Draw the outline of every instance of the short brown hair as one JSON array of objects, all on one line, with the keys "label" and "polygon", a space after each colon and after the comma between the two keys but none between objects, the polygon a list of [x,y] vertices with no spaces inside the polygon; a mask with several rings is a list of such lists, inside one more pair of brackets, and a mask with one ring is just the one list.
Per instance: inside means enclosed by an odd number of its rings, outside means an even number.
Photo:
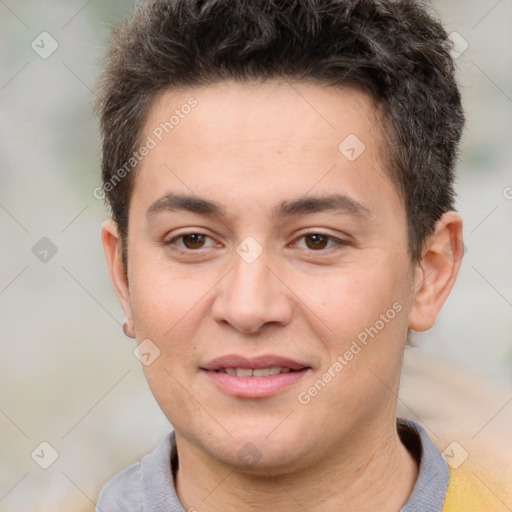
[{"label": "short brown hair", "polygon": [[175,88],[200,86],[229,80],[258,81],[281,77],[334,86],[356,86],[370,93],[383,109],[390,130],[384,134],[389,152],[389,174],[404,203],[408,222],[409,252],[413,261],[420,259],[423,243],[443,213],[454,208],[454,169],[464,118],[446,32],[424,4],[409,0],[153,0],[142,5],[127,22],[116,29],[107,56],[107,63],[99,84],[99,110],[103,145],[102,164],[103,190],[125,248],[128,234],[128,212],[133,182],[133,172],[126,172],[126,164],[142,142],[140,137],[148,111],[158,93]]}]

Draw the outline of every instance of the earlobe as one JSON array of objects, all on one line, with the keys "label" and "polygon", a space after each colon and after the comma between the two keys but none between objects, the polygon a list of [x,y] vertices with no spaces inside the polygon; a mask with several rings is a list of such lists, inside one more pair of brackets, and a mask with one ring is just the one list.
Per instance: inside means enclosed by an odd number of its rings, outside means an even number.
[{"label": "earlobe", "polygon": [[117,225],[113,220],[109,219],[102,224],[101,231],[101,237],[111,281],[126,316],[127,327],[133,332],[133,323],[130,305],[130,295],[127,274],[122,258],[122,242],[118,233]]},{"label": "earlobe", "polygon": [[456,212],[451,211],[444,214],[437,222],[434,233],[426,241],[422,257],[416,269],[412,293],[414,297],[409,317],[409,328],[418,331],[425,331],[432,327],[455,282],[460,267],[463,254],[462,219]]}]

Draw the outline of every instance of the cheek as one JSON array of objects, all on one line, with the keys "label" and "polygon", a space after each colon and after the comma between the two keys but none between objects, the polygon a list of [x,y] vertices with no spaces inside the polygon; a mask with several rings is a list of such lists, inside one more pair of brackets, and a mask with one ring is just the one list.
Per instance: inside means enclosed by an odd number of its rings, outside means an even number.
[{"label": "cheek", "polygon": [[311,311],[315,314],[320,336],[327,344],[332,358],[344,352],[353,340],[369,341],[374,339],[391,338],[391,344],[401,345],[407,329],[407,310],[410,297],[408,290],[408,276],[403,273],[403,264],[382,260],[378,264],[370,265],[363,264],[350,266],[350,270],[335,270],[324,275],[317,275],[314,280],[305,275],[295,280],[295,291],[304,304],[303,314],[311,317]]},{"label": "cheek", "polygon": [[157,402],[171,422],[176,421],[175,417],[170,417],[171,411],[175,416],[175,411],[187,411],[188,416],[195,415],[200,418],[201,412],[191,394],[183,391],[183,386],[191,381],[194,376],[191,372],[196,366],[198,351],[196,340],[196,334],[199,318],[205,316],[208,305],[208,295],[204,295],[212,286],[204,276],[186,277],[180,276],[154,259],[133,257],[134,274],[130,281],[131,306],[138,342],[148,339],[158,347],[158,356],[151,364],[142,366],[149,386]]},{"label": "cheek", "polygon": [[190,322],[189,318],[197,314],[207,301],[206,292],[214,285],[214,279],[209,279],[206,273],[178,273],[171,268],[169,262],[153,256],[155,251],[140,251],[134,250],[131,256],[133,272],[129,277],[131,307],[138,336],[153,337],[161,342],[173,336],[175,332],[180,332],[179,339],[184,336],[183,330]]},{"label": "cheek", "polygon": [[[314,401],[313,407],[323,411],[342,410],[349,417],[370,416],[384,406],[393,395],[391,391],[397,389],[404,344],[407,331],[408,291],[406,274],[400,270],[401,265],[352,266],[349,272],[336,272],[317,280],[309,281],[309,293],[304,299],[303,315],[308,317],[317,337],[321,340],[326,353],[321,371],[321,380],[329,383]],[[311,389],[315,392],[319,376],[317,375],[304,386],[304,391]],[[305,294],[308,287],[304,286],[301,293]]]}]

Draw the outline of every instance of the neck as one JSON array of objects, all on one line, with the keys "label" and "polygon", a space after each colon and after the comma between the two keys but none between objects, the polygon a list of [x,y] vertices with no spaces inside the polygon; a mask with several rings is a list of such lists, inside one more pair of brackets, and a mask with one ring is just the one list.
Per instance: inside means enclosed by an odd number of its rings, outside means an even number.
[{"label": "neck", "polygon": [[301,508],[310,512],[318,512],[330,510],[357,511],[378,510],[382,512],[394,512],[404,505],[412,491],[418,472],[417,463],[399,440],[394,422],[385,432],[371,429],[373,436],[368,438],[367,432],[358,434],[342,446],[331,448],[329,457],[322,457],[316,462],[299,471],[293,469],[277,475],[265,470],[258,474],[250,474],[239,468],[229,466],[207,456],[176,433],[179,450],[179,469],[176,475],[176,487],[178,496],[186,510],[206,512],[247,511],[269,512],[277,509],[281,512],[295,511]]}]

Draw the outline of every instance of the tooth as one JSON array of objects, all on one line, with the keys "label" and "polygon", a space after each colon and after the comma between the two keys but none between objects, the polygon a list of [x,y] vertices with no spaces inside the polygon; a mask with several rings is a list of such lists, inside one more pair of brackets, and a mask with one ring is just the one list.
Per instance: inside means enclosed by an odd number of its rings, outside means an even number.
[{"label": "tooth", "polygon": [[264,368],[260,369],[254,369],[253,372],[253,376],[258,377],[262,377],[271,375],[270,374],[270,369],[268,368]]},{"label": "tooth", "polygon": [[225,371],[227,374],[234,376],[236,376],[236,369],[234,368],[226,368]]},{"label": "tooth", "polygon": [[236,375],[239,377],[249,377],[253,375],[253,370],[249,368],[236,368]]},{"label": "tooth", "polygon": [[280,373],[281,373],[281,367],[272,367],[271,366],[269,375],[276,375]]},{"label": "tooth", "polygon": [[281,373],[286,373],[290,372],[290,368],[281,368]]}]

